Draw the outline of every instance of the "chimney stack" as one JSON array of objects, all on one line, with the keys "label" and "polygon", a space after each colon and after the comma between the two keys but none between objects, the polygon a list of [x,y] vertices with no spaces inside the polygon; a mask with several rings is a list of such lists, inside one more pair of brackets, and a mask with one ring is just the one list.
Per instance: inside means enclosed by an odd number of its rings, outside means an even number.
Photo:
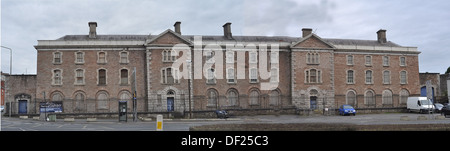
[{"label": "chimney stack", "polygon": [[89,38],[96,38],[97,34],[96,32],[97,22],[89,22],[88,25],[90,28],[89,34]]},{"label": "chimney stack", "polygon": [[382,29],[378,30],[380,31],[377,31],[378,42],[382,44],[386,43],[387,41],[386,34],[386,30]]},{"label": "chimney stack", "polygon": [[227,23],[223,25],[224,31],[224,36],[228,39],[232,39],[231,27],[231,23],[229,22],[227,22]]},{"label": "chimney stack", "polygon": [[303,28],[302,31],[302,37],[305,37],[311,34],[312,34],[312,29],[310,28]]},{"label": "chimney stack", "polygon": [[180,26],[181,23],[182,22],[178,21],[174,24],[175,32],[181,35],[181,31]]}]

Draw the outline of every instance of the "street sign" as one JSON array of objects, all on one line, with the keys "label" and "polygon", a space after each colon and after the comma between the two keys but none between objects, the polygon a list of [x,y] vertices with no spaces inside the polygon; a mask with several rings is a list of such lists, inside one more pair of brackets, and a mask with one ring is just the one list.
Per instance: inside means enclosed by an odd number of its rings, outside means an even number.
[{"label": "street sign", "polygon": [[157,123],[156,127],[156,131],[163,131],[163,116],[161,115],[157,115],[157,120],[156,125]]}]

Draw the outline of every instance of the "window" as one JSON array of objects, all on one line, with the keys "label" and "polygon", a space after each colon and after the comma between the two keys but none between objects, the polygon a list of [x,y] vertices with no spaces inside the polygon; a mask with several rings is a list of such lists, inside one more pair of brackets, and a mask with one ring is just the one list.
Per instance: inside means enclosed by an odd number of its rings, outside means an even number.
[{"label": "window", "polygon": [[347,92],[346,97],[346,103],[353,106],[356,106],[357,101],[356,100],[356,95],[355,91],[351,90]]},{"label": "window", "polygon": [[235,83],[235,73],[234,68],[228,68],[227,71],[227,82],[230,83]]},{"label": "window", "polygon": [[269,104],[272,105],[277,105],[279,104],[279,100],[280,94],[277,90],[272,90],[270,93]]},{"label": "window", "polygon": [[399,102],[400,100],[399,104],[402,105],[406,105],[408,97],[409,97],[409,91],[405,89],[402,89],[400,92],[400,97]]},{"label": "window", "polygon": [[390,84],[390,71],[383,71],[383,84]]},{"label": "window", "polygon": [[163,50],[163,62],[174,62],[176,60],[176,56],[174,50]]},{"label": "window", "polygon": [[321,75],[321,70],[313,69],[309,69],[311,70],[306,70],[305,73],[305,81],[306,79],[305,83],[320,83],[322,82]]},{"label": "window", "polygon": [[121,99],[118,101],[130,101],[131,99],[131,94],[130,93],[126,91],[122,91],[120,94],[119,98]]},{"label": "window", "polygon": [[366,84],[373,84],[372,70],[371,72],[371,70],[367,70],[365,74],[365,80]]},{"label": "window", "polygon": [[106,63],[106,52],[99,52],[98,55],[98,59],[97,63]]},{"label": "window", "polygon": [[53,85],[62,85],[62,71],[59,69],[55,69],[57,70],[53,70]]},{"label": "window", "polygon": [[389,57],[387,56],[383,56],[383,66],[389,66]]},{"label": "window", "polygon": [[75,54],[76,56],[75,63],[79,64],[82,63],[80,64],[84,63],[84,52],[76,52]]},{"label": "window", "polygon": [[319,64],[319,54],[315,52],[314,53],[312,52],[308,53],[307,54],[307,64]]},{"label": "window", "polygon": [[255,51],[250,51],[249,54],[249,63],[257,63],[257,52]]},{"label": "window", "polygon": [[257,68],[251,68],[250,71],[250,83],[257,83],[258,81],[258,72]]},{"label": "window", "polygon": [[227,98],[228,100],[228,104],[231,106],[236,106],[237,104],[238,98],[238,94],[236,90],[235,89],[232,89],[228,90]]},{"label": "window", "polygon": [[389,90],[384,90],[382,94],[382,104],[384,105],[388,105],[388,106],[393,104],[392,97],[392,92]]},{"label": "window", "polygon": [[400,74],[400,84],[407,84],[407,72],[405,71],[401,71]]},{"label": "window", "polygon": [[368,90],[367,92],[366,90],[365,97],[365,105],[368,106],[375,106],[375,94],[372,90]]},{"label": "window", "polygon": [[127,85],[128,83],[128,70],[126,69],[122,69],[121,71],[120,69],[120,74],[121,80],[120,84],[123,85]]},{"label": "window", "polygon": [[129,63],[128,58],[128,52],[124,51],[120,52],[120,63],[126,63],[124,64]]},{"label": "window", "polygon": [[279,72],[277,68],[271,68],[271,75],[270,82],[279,82]]},{"label": "window", "polygon": [[226,63],[234,63],[234,51],[227,51],[226,54]]},{"label": "window", "polygon": [[106,70],[104,69],[99,69],[98,72],[98,85],[106,85]]},{"label": "window", "polygon": [[365,65],[367,66],[371,66],[372,64],[372,56],[365,56]]},{"label": "window", "polygon": [[106,92],[102,91],[100,91],[99,93],[98,91],[97,98],[96,97],[97,101],[98,109],[108,109],[108,94]]},{"label": "window", "polygon": [[207,80],[207,84],[215,84],[216,83],[215,74],[215,69],[211,68],[207,70],[207,76],[208,74]]},{"label": "window", "polygon": [[347,55],[347,65],[353,65],[353,56],[351,55]]},{"label": "window", "polygon": [[179,71],[177,70],[172,69],[174,68],[163,68],[161,71],[161,82],[165,84],[170,84],[179,83],[179,77],[178,79]]},{"label": "window", "polygon": [[400,58],[400,66],[406,66],[406,57],[402,56]]},{"label": "window", "polygon": [[259,94],[257,90],[252,90],[250,93],[249,98],[249,102],[250,100],[249,104],[252,105],[259,105]]},{"label": "window", "polygon": [[61,64],[62,63],[62,59],[61,59],[62,57],[62,53],[60,52],[54,52],[54,58],[53,63],[56,64]]},{"label": "window", "polygon": [[217,103],[218,95],[217,91],[214,89],[208,89],[207,94],[208,99],[208,103],[207,106],[216,107]]},{"label": "window", "polygon": [[82,84],[86,83],[84,81],[84,70],[82,69],[77,69],[75,72],[76,77],[75,82],[75,84]]},{"label": "window", "polygon": [[85,109],[85,95],[82,93],[78,92],[75,96],[75,111],[84,111]]},{"label": "window", "polygon": [[53,92],[51,99],[52,102],[63,101],[63,97],[64,99],[63,95],[59,92]]},{"label": "window", "polygon": [[354,84],[354,71],[352,70],[348,70],[347,73],[347,84]]}]

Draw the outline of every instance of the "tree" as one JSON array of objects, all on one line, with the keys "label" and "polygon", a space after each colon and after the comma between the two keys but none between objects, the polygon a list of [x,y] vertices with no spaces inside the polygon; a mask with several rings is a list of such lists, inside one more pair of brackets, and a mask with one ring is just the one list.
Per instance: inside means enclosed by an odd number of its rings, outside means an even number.
[{"label": "tree", "polygon": [[445,74],[449,74],[450,72],[450,67],[448,67],[446,72],[445,73]]}]

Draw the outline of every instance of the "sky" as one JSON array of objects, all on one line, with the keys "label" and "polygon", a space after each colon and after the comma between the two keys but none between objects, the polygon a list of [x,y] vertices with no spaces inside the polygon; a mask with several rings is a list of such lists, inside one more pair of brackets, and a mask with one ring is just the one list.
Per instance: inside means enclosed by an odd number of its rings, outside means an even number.
[{"label": "sky", "polygon": [[[435,0],[431,1],[415,0],[301,0],[160,0],[1,0],[1,45],[11,48],[13,57],[12,70],[13,74],[36,74],[37,62],[37,53],[34,47],[38,40],[54,40],[65,35],[87,35],[89,30],[87,22],[94,21],[98,23],[97,32],[99,34],[156,35],[168,29],[173,29],[173,24],[177,21],[181,21],[181,32],[185,35],[223,35],[223,26],[227,21],[232,23],[231,28],[233,35],[256,36],[282,36],[301,37],[301,28],[312,28],[314,33],[323,38],[355,39],[374,40],[378,39],[376,33],[379,29],[387,29],[387,40],[403,46],[419,47],[419,72],[444,73],[450,65],[450,8],[450,0]],[[10,73],[10,50],[1,48],[1,71]]]}]

